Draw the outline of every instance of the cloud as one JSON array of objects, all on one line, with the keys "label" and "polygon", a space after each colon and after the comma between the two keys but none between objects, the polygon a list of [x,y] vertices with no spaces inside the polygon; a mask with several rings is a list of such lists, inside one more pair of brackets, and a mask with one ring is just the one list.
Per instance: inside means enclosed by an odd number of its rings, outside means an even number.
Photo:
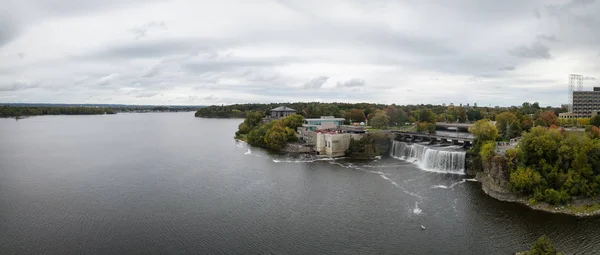
[{"label": "cloud", "polygon": [[119,74],[115,73],[111,74],[104,76],[99,79],[98,78],[97,85],[100,86],[105,86],[110,84],[119,78]]},{"label": "cloud", "polygon": [[148,23],[141,26],[136,27],[129,29],[129,32],[133,34],[134,35],[134,39],[137,40],[143,37],[147,36],[147,32],[150,30],[161,29],[166,30],[167,28],[164,22],[165,21],[156,22],[158,21],[153,21]]},{"label": "cloud", "polygon": [[559,40],[555,37],[557,36],[551,35],[538,35],[537,34],[536,39],[540,41],[544,40],[548,42],[556,42]]},{"label": "cloud", "polygon": [[500,68],[497,70],[504,71],[512,71],[516,69],[516,67],[514,66],[507,66]]},{"label": "cloud", "polygon": [[10,19],[7,13],[0,11],[0,47],[1,47],[12,40],[18,35],[19,31],[19,27],[14,20]]},{"label": "cloud", "polygon": [[541,14],[539,10],[537,9],[535,10],[534,11],[534,16],[538,19],[542,18],[541,17]]},{"label": "cloud", "polygon": [[[29,0],[15,2],[0,12],[0,99],[13,102],[97,102],[153,104],[208,104],[321,100],[351,102],[361,101],[402,104],[476,102],[480,104],[521,104],[524,99],[534,98],[543,104],[558,105],[567,99],[554,96],[555,91],[564,90],[564,78],[571,69],[588,76],[600,77],[600,67],[597,63],[600,40],[600,19],[596,18],[600,2],[559,0],[550,5],[544,0],[520,1],[455,1],[439,0],[373,1],[351,0],[343,4],[329,1],[265,1],[258,5],[244,5],[242,0],[224,0],[217,3],[180,0],[158,1],[134,0],[130,1]],[[29,84],[12,85],[14,81],[44,81],[36,86]],[[515,89],[525,92],[516,97],[511,92]],[[228,22],[213,22],[226,16]],[[466,94],[453,91],[474,91]]]},{"label": "cloud", "polygon": [[521,45],[509,50],[509,53],[514,56],[522,58],[544,59],[548,59],[551,58],[550,51],[550,49],[546,46],[540,42],[535,42],[529,46]]},{"label": "cloud", "polygon": [[312,79],[308,82],[304,83],[303,88],[308,89],[310,89],[321,88],[324,83],[326,83],[329,78],[330,77],[324,76],[320,76]]},{"label": "cloud", "polygon": [[339,88],[346,87],[350,88],[357,87],[361,87],[365,85],[366,83],[364,79],[359,79],[355,78],[344,82],[339,82],[337,83],[337,87],[341,87]]},{"label": "cloud", "polygon": [[15,91],[31,89],[39,87],[42,83],[39,81],[33,81],[35,82],[29,81],[15,81],[11,83],[4,85],[0,85],[0,92],[5,91]]},{"label": "cloud", "polygon": [[140,93],[136,93],[135,96],[137,98],[148,98],[153,97],[161,93],[159,92],[138,92]]}]

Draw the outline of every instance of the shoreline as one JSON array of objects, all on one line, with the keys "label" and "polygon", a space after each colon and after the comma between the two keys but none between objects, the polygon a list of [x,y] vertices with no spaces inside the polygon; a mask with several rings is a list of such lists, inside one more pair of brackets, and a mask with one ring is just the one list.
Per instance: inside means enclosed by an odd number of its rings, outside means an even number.
[{"label": "shoreline", "polygon": [[499,187],[497,187],[488,180],[487,177],[477,174],[476,178],[481,184],[482,190],[489,196],[499,201],[517,203],[536,211],[580,217],[580,218],[600,216],[600,200],[596,199],[573,199],[573,201],[566,206],[554,206],[544,202],[538,202],[531,204],[528,197],[518,196],[507,191]]}]

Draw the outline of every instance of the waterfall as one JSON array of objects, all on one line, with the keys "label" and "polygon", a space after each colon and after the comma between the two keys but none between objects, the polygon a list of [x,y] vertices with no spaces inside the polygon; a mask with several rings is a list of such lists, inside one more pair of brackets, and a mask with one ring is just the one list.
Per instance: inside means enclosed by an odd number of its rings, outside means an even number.
[{"label": "waterfall", "polygon": [[464,174],[465,164],[465,157],[466,153],[463,151],[458,151],[441,148],[434,148],[419,144],[408,144],[404,142],[392,141],[392,144],[390,152],[390,156],[404,160],[416,161],[420,168],[427,171],[458,174]]}]

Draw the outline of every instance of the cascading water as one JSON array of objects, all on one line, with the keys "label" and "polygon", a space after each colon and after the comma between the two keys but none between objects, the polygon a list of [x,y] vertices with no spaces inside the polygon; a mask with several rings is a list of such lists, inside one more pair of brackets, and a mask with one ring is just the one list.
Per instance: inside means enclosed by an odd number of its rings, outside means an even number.
[{"label": "cascading water", "polygon": [[465,157],[466,153],[463,151],[457,151],[438,149],[419,144],[408,144],[404,142],[396,141],[392,141],[392,144],[390,152],[390,156],[404,160],[415,160],[422,170],[446,173],[460,174],[464,174],[465,164]]}]

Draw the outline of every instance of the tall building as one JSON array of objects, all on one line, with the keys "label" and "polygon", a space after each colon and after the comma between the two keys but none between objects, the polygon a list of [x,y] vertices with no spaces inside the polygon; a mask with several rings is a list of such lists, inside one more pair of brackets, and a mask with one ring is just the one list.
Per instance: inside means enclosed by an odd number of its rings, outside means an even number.
[{"label": "tall building", "polygon": [[572,97],[573,99],[572,112],[559,114],[559,118],[589,118],[596,115],[600,112],[600,87],[594,87],[592,91],[573,91]]}]

